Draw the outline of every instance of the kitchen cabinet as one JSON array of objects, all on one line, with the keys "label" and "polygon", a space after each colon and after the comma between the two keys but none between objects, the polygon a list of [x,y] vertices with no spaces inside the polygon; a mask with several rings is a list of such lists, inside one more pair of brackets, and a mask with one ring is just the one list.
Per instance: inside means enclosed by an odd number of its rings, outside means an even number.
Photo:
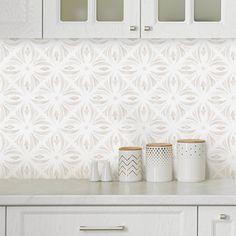
[{"label": "kitchen cabinet", "polygon": [[0,38],[42,38],[42,0],[0,0]]},{"label": "kitchen cabinet", "polygon": [[47,1],[44,1],[43,26],[44,28],[44,38],[140,38],[140,0],[63,0],[53,0]]},{"label": "kitchen cabinet", "polygon": [[166,236],[174,236],[178,235],[185,236],[197,236],[197,207],[186,207],[182,206],[170,207],[165,206],[161,207],[154,206],[150,207],[134,206],[102,206],[104,207],[96,206],[92,207],[9,207],[7,211],[7,236],[50,236],[54,235],[61,236],[79,236],[85,235],[90,236],[97,235],[99,232],[110,236],[117,235],[142,236],[146,235],[153,236],[159,235]]},{"label": "kitchen cabinet", "polygon": [[236,0],[143,0],[141,11],[141,37],[144,38],[225,38],[236,37],[236,19],[235,15],[236,9]]},{"label": "kitchen cabinet", "polygon": [[211,207],[205,206],[207,207],[199,207],[199,236],[204,236],[208,235],[215,236],[235,236],[236,234],[236,206],[217,206]]},{"label": "kitchen cabinet", "polygon": [[[112,236],[118,235],[131,236],[221,236],[236,236],[236,180],[212,180],[199,183],[182,183],[178,182],[160,183],[148,183],[144,182],[130,183],[109,182],[111,183],[93,182],[82,180],[0,180],[0,207],[0,227],[0,236],[83,236],[107,235]],[[6,224],[6,234],[4,233]]]},{"label": "kitchen cabinet", "polygon": [[5,235],[5,207],[0,207],[0,234],[1,236]]},{"label": "kitchen cabinet", "polygon": [[232,38],[236,37],[236,0],[127,0],[43,0],[0,0],[0,38],[101,38],[202,38]]}]

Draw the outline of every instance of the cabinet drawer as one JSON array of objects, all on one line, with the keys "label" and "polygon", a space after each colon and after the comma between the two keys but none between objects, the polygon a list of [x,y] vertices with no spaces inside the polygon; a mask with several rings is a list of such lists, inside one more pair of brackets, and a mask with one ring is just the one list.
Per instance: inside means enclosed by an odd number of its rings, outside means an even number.
[{"label": "cabinet drawer", "polygon": [[2,235],[0,236],[5,235],[5,208],[4,207],[0,207],[0,235]]},{"label": "cabinet drawer", "polygon": [[219,206],[212,206],[208,207],[199,207],[199,236],[204,236],[208,235],[215,236],[235,236],[236,234],[236,207],[227,206],[227,207],[223,206],[217,207]]},{"label": "cabinet drawer", "polygon": [[7,217],[8,236],[54,236],[80,236],[87,235],[85,236],[103,235],[106,231],[109,236],[115,235],[144,236],[155,236],[159,235],[164,236],[197,236],[197,207],[138,207],[134,206],[132,207],[9,207]]}]

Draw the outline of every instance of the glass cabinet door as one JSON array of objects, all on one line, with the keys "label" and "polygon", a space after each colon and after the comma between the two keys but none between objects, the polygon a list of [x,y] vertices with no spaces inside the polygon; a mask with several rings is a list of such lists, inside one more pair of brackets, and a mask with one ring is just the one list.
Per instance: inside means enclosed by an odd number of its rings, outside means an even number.
[{"label": "glass cabinet door", "polygon": [[232,38],[236,37],[236,0],[141,0],[141,37],[144,38],[218,38]]},{"label": "glass cabinet door", "polygon": [[190,0],[142,0],[141,8],[142,16],[142,29],[141,34],[143,38],[182,38],[182,34],[184,29],[184,25],[187,23],[188,11],[190,8]]},{"label": "glass cabinet door", "polygon": [[161,21],[184,21],[185,19],[185,0],[159,0],[158,3],[158,20]]},{"label": "glass cabinet door", "polygon": [[[96,0],[96,20],[99,21],[123,21],[124,19],[124,0]],[[63,21],[87,21],[88,19],[88,0],[59,0],[61,1],[60,5],[61,19]]]},{"label": "glass cabinet door", "polygon": [[216,21],[221,21],[221,0],[195,0],[194,3],[194,20],[197,21],[211,21],[209,22]]},{"label": "glass cabinet door", "polygon": [[97,21],[123,21],[124,19],[124,0],[97,0],[96,2],[96,6],[97,10],[96,13],[97,17]]},{"label": "glass cabinet door", "polygon": [[47,38],[140,38],[140,0],[45,0],[43,5],[44,37]]},{"label": "glass cabinet door", "polygon": [[61,21],[87,21],[88,17],[88,0],[59,0],[61,1],[60,5]]}]

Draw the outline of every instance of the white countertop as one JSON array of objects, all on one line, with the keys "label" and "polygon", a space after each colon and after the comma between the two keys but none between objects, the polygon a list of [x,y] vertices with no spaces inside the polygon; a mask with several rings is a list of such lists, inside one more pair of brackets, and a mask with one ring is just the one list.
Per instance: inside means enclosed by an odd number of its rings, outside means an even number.
[{"label": "white countertop", "polygon": [[0,206],[23,205],[89,205],[236,205],[236,181],[230,180],[222,180],[208,181],[200,183],[180,183],[176,182],[164,183],[148,183],[144,182],[134,183],[121,183],[117,182],[109,183],[92,183],[85,180],[0,180]]}]

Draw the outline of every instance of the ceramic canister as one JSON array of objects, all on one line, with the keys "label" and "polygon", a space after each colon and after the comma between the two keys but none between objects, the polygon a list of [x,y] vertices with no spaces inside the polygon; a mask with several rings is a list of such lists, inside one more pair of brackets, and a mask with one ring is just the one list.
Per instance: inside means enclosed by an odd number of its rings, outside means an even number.
[{"label": "ceramic canister", "polygon": [[122,182],[137,182],[142,180],[142,148],[140,147],[121,147],[119,150],[119,171],[118,169],[119,175],[119,181]]},{"label": "ceramic canister", "polygon": [[146,180],[149,182],[168,182],[172,180],[173,164],[173,156],[172,145],[167,143],[158,143],[156,144],[147,144],[146,149]]},{"label": "ceramic canister", "polygon": [[200,182],[204,180],[205,180],[206,164],[206,143],[204,140],[194,139],[185,139],[181,140],[177,140],[177,151],[178,169],[177,180],[183,182]]}]

